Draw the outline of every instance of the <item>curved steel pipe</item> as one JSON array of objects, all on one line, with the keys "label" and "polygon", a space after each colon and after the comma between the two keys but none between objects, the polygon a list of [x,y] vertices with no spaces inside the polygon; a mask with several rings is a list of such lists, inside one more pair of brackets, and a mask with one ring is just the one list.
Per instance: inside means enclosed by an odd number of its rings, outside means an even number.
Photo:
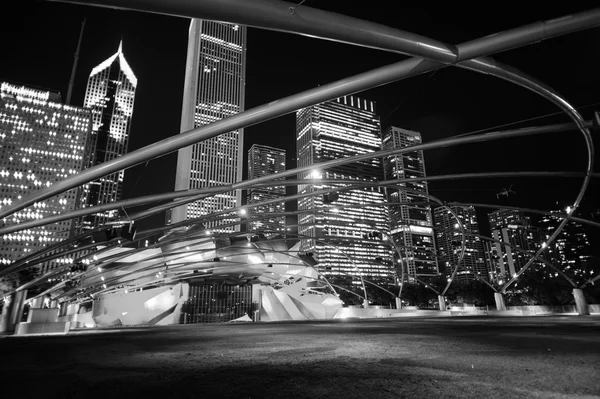
[{"label": "curved steel pipe", "polygon": [[370,48],[389,51],[431,59],[443,63],[455,63],[458,53],[455,47],[426,37],[380,24],[336,13],[303,6],[296,11],[291,11],[297,4],[275,0],[205,0],[192,2],[187,0],[171,0],[167,1],[157,0],[94,0],[90,1],[66,1],[71,3],[128,10],[135,10],[167,15],[229,22],[264,29],[301,35]]},{"label": "curved steel pipe", "polygon": [[[572,211],[559,225],[550,237],[546,240],[546,244],[553,242],[567,224],[571,215],[579,206],[590,183],[593,171],[594,159],[594,150],[593,141],[590,133],[585,124],[584,120],[574,107],[573,107],[557,93],[551,89],[520,72],[515,69],[505,66],[494,60],[480,58],[476,60],[466,61],[462,63],[464,67],[478,72],[487,73],[518,85],[540,95],[556,105],[564,111],[577,123],[586,143],[588,160],[586,173],[579,192],[576,197],[572,205]],[[532,257],[523,267],[500,291],[503,292],[523,273],[524,273],[534,261]],[[536,256],[540,255],[545,249],[541,248],[536,252]]]},{"label": "curved steel pipe", "polygon": [[[588,131],[584,128],[583,120],[575,110],[565,101],[559,96],[540,84],[538,84],[518,71],[510,70],[503,66],[490,60],[479,59],[475,61],[468,61],[460,65],[479,72],[488,73],[514,83],[518,84],[535,92],[545,97],[556,104],[564,110],[580,125],[580,129],[584,135],[588,149],[588,170],[580,191],[572,207],[576,209],[581,201],[589,183],[591,171],[593,168],[593,149],[591,146],[591,137]],[[30,203],[23,205],[27,202],[27,198],[21,203],[16,204],[5,211],[0,213],[0,217],[6,216],[37,201],[29,199]],[[548,240],[547,242],[551,242],[557,236],[568,221],[568,216],[563,221]],[[477,46],[474,46],[471,41],[471,47],[474,54],[477,54]],[[96,171],[98,173],[107,165],[103,164],[98,167]],[[47,192],[42,194],[47,196],[40,199],[45,199],[52,195]],[[532,262],[531,260],[521,271],[521,274]],[[63,192],[77,185],[65,188]],[[59,192],[60,188],[56,188],[55,193]],[[73,184],[73,179],[67,179]],[[504,289],[514,280],[513,278]],[[114,170],[122,169],[120,166]],[[59,182],[58,184],[52,187],[60,186]],[[167,153],[168,150],[161,153]],[[112,172],[110,171],[103,174]]]},{"label": "curved steel pipe", "polygon": [[[502,205],[496,205],[476,203],[452,202],[447,204],[450,206],[470,206],[491,209],[508,209],[520,211],[548,216],[556,216],[564,218],[568,215],[562,212],[558,213],[553,213],[550,211],[545,211],[537,209]],[[590,220],[582,218],[571,216],[570,219],[571,221],[580,223],[585,224],[591,226],[600,228],[600,223]],[[599,173],[594,173],[592,177],[598,177]]]},{"label": "curved steel pipe", "polygon": [[[274,179],[292,176],[314,169],[317,165],[310,167],[302,167],[289,170],[273,175],[247,180],[231,185],[215,186],[189,190],[150,195],[76,210],[38,220],[27,221],[16,225],[5,226],[0,228],[0,235],[7,234],[27,229],[109,210],[120,209],[124,207],[176,199],[178,200],[132,215],[122,222],[140,219],[186,203],[195,201],[201,197],[212,194],[271,184]],[[427,150],[447,146],[465,144],[482,141],[475,139],[484,135],[472,135],[473,140],[453,140],[453,137],[415,146],[388,150],[382,150],[364,155],[340,159],[319,164],[319,168],[338,166],[372,158],[396,155],[415,150]],[[415,179],[402,179],[380,182],[380,185],[418,181],[433,181],[451,179],[460,179],[484,177],[539,176],[575,177],[586,176],[580,172],[554,172],[532,171],[530,172],[496,172],[481,174],[474,173],[424,177]],[[577,129],[577,124],[567,123],[494,132],[484,133],[488,135],[507,133],[511,135],[498,137],[486,136],[486,140],[503,139],[501,138],[547,133],[553,133]],[[337,184],[348,184],[340,179],[328,179],[310,180],[296,179],[294,180],[283,180],[277,184],[285,185],[305,183],[309,181]],[[586,126],[592,126],[592,121],[586,122]],[[351,184],[361,184],[354,180]]]},{"label": "curved steel pipe", "polygon": [[54,1],[127,10],[133,10],[167,15],[229,22],[263,29],[296,34],[387,51],[396,52],[451,64],[478,57],[480,45],[486,46],[488,55],[520,47],[529,44],[600,25],[600,9],[595,9],[551,20],[537,22],[491,35],[480,39],[467,42],[460,48],[435,40],[380,24],[306,6],[297,9],[297,4],[282,1],[268,0],[205,0],[193,2],[186,0],[107,0],[76,1],[50,0]]},{"label": "curved steel pipe", "polygon": [[[439,69],[446,65],[418,58],[413,58],[404,61],[351,77],[257,107],[222,120],[169,138],[88,169],[22,199],[0,211],[0,218],[4,218],[32,204],[109,174],[161,156],[226,132],[253,125],[294,111],[298,109],[337,98],[413,76]],[[595,26],[600,23],[600,14],[588,20],[579,18],[566,22],[556,29],[556,34],[564,34]],[[485,47],[490,37],[465,43],[472,57],[476,57],[488,54]],[[511,36],[512,30],[497,35],[494,40],[494,49],[498,52],[504,42],[509,47],[515,45],[515,38]],[[582,15],[597,15],[596,10]],[[520,45],[528,44],[526,39]],[[472,68],[478,70],[477,65]]]}]

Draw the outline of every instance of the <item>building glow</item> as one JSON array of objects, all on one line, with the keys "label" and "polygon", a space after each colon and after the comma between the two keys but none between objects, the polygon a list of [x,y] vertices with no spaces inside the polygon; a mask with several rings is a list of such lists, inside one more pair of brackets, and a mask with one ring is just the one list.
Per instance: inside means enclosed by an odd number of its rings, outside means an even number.
[{"label": "building glow", "polygon": [[[275,174],[285,171],[286,152],[285,150],[263,145],[254,144],[248,152],[248,179],[252,179]],[[285,232],[285,217],[271,217],[265,219],[262,213],[285,212],[285,202],[279,202],[253,207],[254,211],[248,222],[248,232],[262,232],[267,238]],[[250,206],[263,201],[274,200],[285,197],[286,189],[285,185],[278,185],[277,180],[273,180],[273,185],[262,187],[250,188],[247,192],[247,204]]]},{"label": "building glow", "polygon": [[[439,267],[441,272],[444,272],[448,278],[456,266],[460,258],[462,247],[462,234],[453,227],[457,224],[453,215],[444,207],[439,207],[434,210],[434,220]],[[464,257],[458,268],[456,276],[457,280],[474,280],[476,275],[486,279],[488,275],[482,240],[478,237],[466,235],[464,241],[464,246],[465,250]],[[479,230],[476,213],[474,207],[463,207],[455,206],[450,208],[456,213],[464,229],[465,233],[479,234]]]},{"label": "building glow", "polygon": [[[61,104],[60,94],[38,89],[2,82],[0,88],[0,208],[28,195],[32,191],[49,186],[83,170],[86,164],[85,150],[92,124],[90,110]],[[2,236],[2,243],[0,247],[0,264],[7,265],[46,246],[54,244],[68,238],[73,226],[71,219]],[[75,209],[81,189],[73,189],[44,201],[36,203],[6,218],[6,226],[31,220],[38,220],[54,214],[67,212]],[[60,258],[41,266],[42,272],[69,261]]]},{"label": "building glow", "polygon": [[[419,181],[398,184],[398,189],[387,187],[387,193],[388,203],[402,203],[413,202],[414,204],[393,205],[389,207],[392,238],[400,245],[404,247],[402,256],[405,261],[409,278],[415,278],[419,276],[434,276],[438,274],[438,268],[435,256],[435,243],[431,210],[428,205],[420,205],[416,203],[427,200],[407,190],[428,194],[427,182]],[[385,180],[425,177],[426,173],[423,151],[413,151],[397,155],[387,156],[384,161]],[[383,149],[403,148],[421,144],[422,140],[420,133],[392,126],[384,132],[383,143]]]},{"label": "building glow", "polygon": [[[93,69],[89,77],[84,103],[85,107],[91,109],[93,118],[93,129],[88,150],[89,168],[127,154],[137,80],[125,58],[122,51],[122,43],[120,43],[117,53],[112,56]],[[114,202],[121,199],[124,175],[122,170],[86,184],[83,191],[82,207],[87,207]],[[118,216],[118,210],[113,210],[86,216],[82,219],[82,227],[87,229],[96,227]]]},{"label": "building glow", "polygon": [[[329,278],[338,279],[351,279],[351,285],[360,286],[360,274],[370,280],[393,282],[395,273],[391,261],[391,247],[379,238],[371,237],[370,233],[376,230],[387,234],[389,230],[388,216],[386,207],[368,205],[385,202],[384,192],[369,188],[337,192],[338,196],[334,201],[337,207],[326,215],[309,212],[313,209],[322,209],[327,198],[320,196],[307,197],[298,201],[298,209],[309,211],[298,216],[299,234],[317,238],[301,240],[301,250],[312,253],[318,262],[319,271]],[[324,161],[374,152],[381,148],[380,122],[373,102],[350,96],[299,110],[296,115],[296,127],[298,167],[314,165]],[[380,159],[372,159],[323,171],[315,170],[300,175],[299,178],[347,179],[350,185],[353,180],[379,181],[384,176]],[[298,186],[298,193],[307,193],[336,186],[321,184],[307,184]],[[336,246],[343,250],[335,251]],[[375,262],[378,258],[384,261]]]},{"label": "building glow", "polygon": [[[243,26],[206,20],[192,19],[189,30],[188,57],[184,87],[184,106],[182,112],[181,132],[204,126],[244,111],[246,42],[247,28]],[[230,184],[242,180],[242,169],[244,129],[240,129],[217,136],[180,150],[178,155],[175,191]],[[196,218],[242,205],[241,204],[241,189],[213,196],[167,211],[167,223],[173,223],[192,218]],[[219,224],[225,224],[237,221],[237,215],[232,213],[230,218],[206,223],[206,227],[218,231],[232,231],[240,227],[217,228]]]}]

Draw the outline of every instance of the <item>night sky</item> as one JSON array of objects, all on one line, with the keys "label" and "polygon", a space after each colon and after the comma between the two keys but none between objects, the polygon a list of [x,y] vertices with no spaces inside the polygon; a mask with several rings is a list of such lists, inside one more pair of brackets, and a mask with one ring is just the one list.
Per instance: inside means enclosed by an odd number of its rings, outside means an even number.
[{"label": "night sky", "polygon": [[[65,99],[82,19],[87,17],[72,102],[82,106],[88,76],[92,68],[116,52],[121,38],[125,56],[138,79],[129,150],[137,149],[179,132],[189,19],[68,4],[26,1],[17,3],[1,24],[3,55],[0,65],[0,79],[60,91]],[[510,124],[512,128],[569,121],[563,114],[523,122],[528,119],[557,113],[557,108],[534,94],[499,79],[456,68],[446,68],[440,71],[367,91],[358,95],[376,101],[383,128],[392,125],[421,132],[424,142],[464,133]],[[248,28],[246,105],[247,109],[333,81],[407,58],[401,55],[293,35]],[[487,1],[468,8],[452,3],[442,7],[427,5],[392,12],[387,1],[357,2],[351,9],[346,1],[307,0],[303,5],[324,9],[381,23],[452,44],[456,44],[533,22],[556,18],[588,9],[579,2],[564,2],[559,6],[544,5],[530,10]],[[587,160],[582,134],[577,131],[471,145],[425,152],[427,175],[455,173],[530,170],[584,171]],[[531,75],[558,91],[589,120],[600,106],[600,27],[495,55],[496,59]],[[574,201],[582,179],[552,179],[513,178],[430,183],[430,193],[444,200],[501,204],[547,209]],[[174,153],[126,171],[125,198],[173,190],[176,157]],[[287,149],[289,168],[295,166],[295,119],[293,114],[246,129],[245,152],[253,144],[267,144]],[[580,209],[582,217],[591,218],[591,212],[599,208],[597,194],[600,187],[596,179]],[[163,215],[141,221],[142,228],[163,225]],[[511,185],[516,194],[498,200],[496,194]]]}]

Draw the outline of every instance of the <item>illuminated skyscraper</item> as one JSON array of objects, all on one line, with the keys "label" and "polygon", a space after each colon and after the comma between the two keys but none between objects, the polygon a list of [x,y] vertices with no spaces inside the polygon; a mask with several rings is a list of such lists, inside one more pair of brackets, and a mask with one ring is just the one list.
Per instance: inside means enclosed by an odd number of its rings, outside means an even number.
[{"label": "illuminated skyscraper", "polygon": [[[434,222],[438,255],[438,263],[440,271],[444,273],[449,277],[459,261],[461,253],[462,237],[457,220],[447,208],[443,207],[439,207],[434,210]],[[483,249],[483,244],[481,239],[467,234],[465,240],[465,254],[463,260],[460,264],[456,276],[456,280],[472,280],[476,278],[488,279],[488,272]],[[474,207],[465,207],[455,206],[450,208],[457,216],[464,227],[466,233],[479,234],[478,222]]]},{"label": "illuminated skyscraper", "polygon": [[[507,209],[501,209],[488,214],[492,238],[510,244],[519,249],[535,253],[541,246],[544,237],[540,229],[533,226],[530,218],[524,215],[522,211]],[[506,281],[516,273],[530,260],[530,256],[508,245],[503,245],[497,242],[491,242],[491,258],[492,264],[489,271],[491,280]]]},{"label": "illuminated skyscraper", "polygon": [[[36,190],[47,187],[78,173],[86,167],[86,145],[92,127],[90,110],[61,104],[60,94],[13,84],[2,82],[0,90],[0,207],[6,206]],[[0,265],[7,265],[46,246],[54,244],[67,238],[74,227],[71,219],[2,236],[0,248]],[[77,208],[81,189],[73,189],[66,192],[37,203],[6,218],[6,226],[70,211]],[[67,260],[59,259],[44,267],[51,267]]]},{"label": "illuminated skyscraper", "polygon": [[[318,195],[298,200],[298,209],[305,212],[298,216],[299,234],[317,239],[302,239],[301,250],[314,254],[320,272],[336,281],[342,280],[355,286],[360,284],[360,276],[368,277],[373,280],[393,282],[395,275],[391,262],[391,248],[380,236],[389,234],[389,221],[387,209],[380,205],[386,201],[382,189],[369,188],[335,192],[331,195]],[[381,134],[379,116],[375,113],[375,102],[348,96],[297,111],[296,118],[297,153],[298,167],[314,165],[314,171],[301,174],[298,178],[337,179],[349,180],[347,184],[336,184],[317,183],[298,186],[298,193],[308,193],[323,189],[347,186],[359,181],[379,181],[383,176],[382,160],[377,158],[324,170],[319,169],[320,162],[374,152],[381,149]],[[374,230],[379,232],[379,237],[372,234]]]},{"label": "illuminated skyscraper", "polygon": [[[286,167],[286,150],[263,145],[254,144],[248,152],[248,178],[251,179],[276,174],[284,171]],[[282,201],[256,207],[250,207],[250,213],[248,217],[248,232],[262,232],[266,237],[277,234],[284,235],[285,229],[285,216],[264,219],[263,213],[285,212],[285,203]],[[272,185],[263,187],[249,188],[247,194],[247,204],[250,205],[269,200],[273,200],[284,197],[286,193],[286,189],[284,185],[278,185],[275,180]]]},{"label": "illuminated skyscraper", "polygon": [[[89,159],[89,167],[103,163],[119,157],[127,153],[137,80],[125,58],[122,51],[121,42],[117,52],[92,70],[88,82],[84,103],[84,107],[91,109],[93,118],[93,129],[91,139]],[[124,171],[122,170],[94,181],[85,186],[84,193],[83,206],[88,207],[117,201],[121,199],[123,184]],[[104,223],[118,215],[118,209],[83,217],[83,228],[90,228]]]},{"label": "illuminated skyscraper", "polygon": [[[407,183],[399,183],[397,189],[386,187],[389,203],[404,203],[400,205],[393,205],[389,206],[391,235],[398,245],[408,247],[403,250],[403,260],[406,264],[409,277],[426,276],[438,276],[438,268],[435,256],[435,240],[430,206],[417,204],[428,200],[412,192],[428,194],[427,182],[421,181]],[[384,166],[385,180],[426,177],[423,151],[412,151],[404,154],[387,156],[384,160]],[[422,142],[420,133],[391,126],[385,131],[383,139],[383,149],[401,148],[416,145]]]},{"label": "illuminated skyscraper", "polygon": [[[247,30],[245,26],[197,19],[193,19],[190,24],[188,46],[181,127],[182,132],[215,122],[244,111],[245,83],[246,35]],[[179,150],[176,176],[175,191],[230,184],[242,180],[243,156],[243,129],[239,129]],[[241,190],[236,192],[222,193],[175,209],[167,214],[167,218],[172,223],[199,217],[241,205]],[[223,222],[205,223],[207,227],[234,221],[234,217]]]},{"label": "illuminated skyscraper", "polygon": [[[559,267],[564,271],[579,277],[589,277],[593,274],[590,262],[592,258],[590,242],[584,226],[579,223],[570,221],[565,227],[554,241],[548,246],[550,260],[554,265]],[[552,215],[544,216],[539,223],[543,235],[545,240],[551,236],[562,220],[559,211],[552,211]]]}]

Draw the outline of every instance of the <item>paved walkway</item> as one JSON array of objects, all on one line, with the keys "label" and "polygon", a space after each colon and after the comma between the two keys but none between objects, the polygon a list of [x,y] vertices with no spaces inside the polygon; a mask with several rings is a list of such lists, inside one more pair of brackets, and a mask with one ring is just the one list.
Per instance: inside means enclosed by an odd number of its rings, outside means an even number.
[{"label": "paved walkway", "polygon": [[3,382],[2,397],[29,398],[211,398],[550,398],[600,398],[600,317],[563,316],[559,317],[521,317],[509,318],[473,317],[357,320],[347,321],[228,324],[94,330],[71,333],[67,336],[7,337],[0,339],[0,378]]}]

